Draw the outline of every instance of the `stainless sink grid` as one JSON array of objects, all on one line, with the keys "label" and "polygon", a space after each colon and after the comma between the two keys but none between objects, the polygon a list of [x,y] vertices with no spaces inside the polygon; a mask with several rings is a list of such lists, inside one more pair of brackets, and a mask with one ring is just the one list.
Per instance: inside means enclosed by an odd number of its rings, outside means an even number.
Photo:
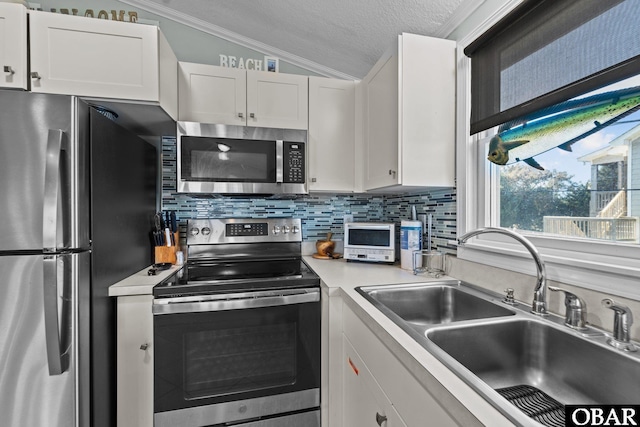
[{"label": "stainless sink grid", "polygon": [[519,385],[495,390],[507,400],[530,417],[544,425],[550,427],[565,427],[565,412],[564,405],[559,402],[537,388],[527,385]]}]

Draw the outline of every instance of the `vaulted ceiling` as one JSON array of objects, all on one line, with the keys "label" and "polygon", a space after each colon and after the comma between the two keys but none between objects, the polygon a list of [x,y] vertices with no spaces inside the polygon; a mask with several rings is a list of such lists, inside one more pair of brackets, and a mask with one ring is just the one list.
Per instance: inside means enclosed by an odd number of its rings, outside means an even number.
[{"label": "vaulted ceiling", "polygon": [[126,3],[167,18],[176,20],[223,37],[242,45],[278,57],[291,63],[327,76],[361,79],[370,70],[377,60],[392,44],[399,33],[406,32],[444,38],[481,3],[477,0],[188,0],[121,0]]}]

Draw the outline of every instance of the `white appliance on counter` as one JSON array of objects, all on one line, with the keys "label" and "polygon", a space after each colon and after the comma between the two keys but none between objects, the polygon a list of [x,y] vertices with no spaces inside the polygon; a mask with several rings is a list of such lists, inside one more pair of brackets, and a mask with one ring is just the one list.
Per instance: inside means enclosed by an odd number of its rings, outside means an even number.
[{"label": "white appliance on counter", "polygon": [[343,257],[347,260],[390,263],[395,263],[395,223],[361,222],[352,222],[344,224],[344,248]]},{"label": "white appliance on counter", "polygon": [[107,287],[151,264],[151,248],[147,232],[156,207],[156,193],[158,162],[157,149],[118,125],[77,97],[0,90],[0,228],[0,367],[0,410],[2,427],[75,427],[115,425],[115,308]]}]

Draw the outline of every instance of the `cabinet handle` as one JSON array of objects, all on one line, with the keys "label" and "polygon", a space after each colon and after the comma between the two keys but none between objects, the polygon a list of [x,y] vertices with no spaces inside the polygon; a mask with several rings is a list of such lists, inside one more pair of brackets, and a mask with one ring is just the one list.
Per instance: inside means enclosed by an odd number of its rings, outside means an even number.
[{"label": "cabinet handle", "polygon": [[379,426],[380,426],[387,421],[387,416],[383,415],[381,415],[378,413],[376,413],[376,421]]},{"label": "cabinet handle", "polygon": [[5,73],[10,73],[12,75],[16,74],[15,73],[11,66],[5,65],[3,68]]},{"label": "cabinet handle", "polygon": [[40,80],[41,78],[41,76],[39,76],[38,72],[31,72],[31,74],[30,75],[32,79],[35,79]]},{"label": "cabinet handle", "polygon": [[242,119],[244,116],[245,115],[241,112],[239,112],[238,115],[238,117]]},{"label": "cabinet handle", "polygon": [[389,170],[388,174],[393,176],[394,178],[396,174],[396,171],[392,170]]},{"label": "cabinet handle", "polygon": [[140,350],[146,351],[149,347],[149,344],[147,343],[145,343],[140,346]]},{"label": "cabinet handle", "polygon": [[254,119],[255,118],[255,114],[254,113],[250,113],[250,118]]},{"label": "cabinet handle", "polygon": [[311,178],[311,182],[317,182],[317,179],[315,178]]}]

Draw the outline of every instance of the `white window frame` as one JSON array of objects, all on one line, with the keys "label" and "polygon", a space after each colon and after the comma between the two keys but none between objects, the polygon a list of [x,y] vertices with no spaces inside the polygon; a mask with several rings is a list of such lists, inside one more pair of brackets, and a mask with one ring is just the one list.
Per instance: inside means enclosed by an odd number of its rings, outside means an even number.
[{"label": "white window frame", "polygon": [[[457,124],[456,133],[457,157],[456,161],[457,177],[457,236],[482,227],[495,226],[499,219],[497,213],[498,201],[490,199],[492,186],[497,189],[497,167],[486,160],[486,147],[478,142],[479,137],[470,137],[470,59],[463,54],[464,48],[519,4],[521,0],[511,0],[470,34],[458,42],[457,57]],[[537,247],[545,263],[548,279],[606,293],[633,299],[640,300],[640,246],[581,239],[565,239],[540,235],[531,232],[519,231]],[[529,253],[519,244],[505,236],[494,234],[484,234],[458,248],[458,258],[536,276],[536,270]]]}]

